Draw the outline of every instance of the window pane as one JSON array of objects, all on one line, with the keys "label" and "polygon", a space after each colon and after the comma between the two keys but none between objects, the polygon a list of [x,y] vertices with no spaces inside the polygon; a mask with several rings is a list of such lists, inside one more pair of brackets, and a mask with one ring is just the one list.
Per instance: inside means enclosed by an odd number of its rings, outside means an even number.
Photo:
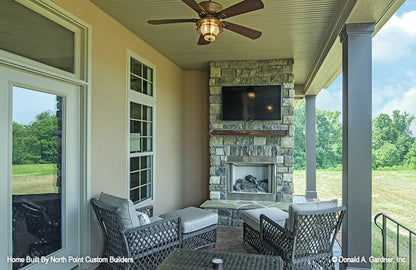
[{"label": "window pane", "polygon": [[131,90],[137,91],[138,92],[142,92],[142,79],[139,78],[133,75],[131,75],[130,78],[130,86]]},{"label": "window pane", "polygon": [[130,117],[134,119],[140,120],[141,118],[141,106],[142,105],[138,104],[131,102],[130,105]]},{"label": "window pane", "polygon": [[148,168],[148,167],[150,164],[151,163],[147,161],[150,161],[150,157],[146,156],[147,157],[141,157],[141,168],[146,169],[144,168]]},{"label": "window pane", "polygon": [[140,179],[140,173],[138,172],[134,173],[131,173],[130,178],[130,188],[133,188],[139,185]]},{"label": "window pane", "polygon": [[147,175],[148,183],[151,184],[152,182],[152,171],[151,170],[147,170]]},{"label": "window pane", "polygon": [[13,0],[0,0],[0,49],[13,53],[68,72],[75,73],[75,33],[58,24],[27,8]]},{"label": "window pane", "polygon": [[144,144],[145,150],[143,151],[146,151],[151,152],[152,150],[152,139],[150,138],[148,139],[143,140],[145,141],[145,146]]},{"label": "window pane", "polygon": [[130,170],[131,172],[136,171],[140,169],[140,159],[139,157],[135,157],[130,159]]},{"label": "window pane", "polygon": [[144,185],[148,183],[147,170],[143,170],[145,171],[141,171],[141,178],[140,185]]},{"label": "window pane", "polygon": [[149,82],[153,82],[153,70],[152,69],[148,67],[148,72],[147,73],[148,77],[147,75],[147,79]]},{"label": "window pane", "polygon": [[147,123],[146,129],[148,130],[146,132],[147,136],[152,136],[152,123]]},{"label": "window pane", "polygon": [[138,133],[140,136],[141,130],[141,122],[139,121],[131,120],[130,123],[130,133]]},{"label": "window pane", "polygon": [[143,68],[143,78],[146,79],[147,79],[148,75],[148,70],[149,68],[148,67],[144,65]]},{"label": "window pane", "polygon": [[153,83],[149,83],[148,88],[147,94],[151,96],[153,96]]},{"label": "window pane", "polygon": [[141,196],[140,200],[143,200],[148,198],[147,186],[143,186],[145,187],[141,187],[140,190],[140,198]]},{"label": "window pane", "polygon": [[152,121],[152,108],[150,107],[145,108],[147,109],[147,119],[148,121]]},{"label": "window pane", "polygon": [[131,73],[132,73],[138,76],[138,77],[142,77],[142,64],[138,61],[133,58],[130,58],[131,68]]},{"label": "window pane", "polygon": [[152,107],[147,106],[143,106],[143,120],[152,121]]},{"label": "window pane", "polygon": [[137,187],[137,189],[130,190],[130,199],[135,203],[139,202],[140,198],[140,191]]},{"label": "window pane", "polygon": [[[62,248],[62,232],[61,228],[62,220],[62,185],[65,180],[62,173],[63,149],[62,137],[66,137],[62,128],[64,119],[62,119],[64,98],[62,97],[21,88],[13,87],[13,115],[12,138],[12,183],[13,257],[25,258],[45,256]],[[13,265],[13,269],[20,269],[29,263],[28,259],[25,263]],[[30,109],[28,111],[28,104],[32,104]]]},{"label": "window pane", "polygon": [[144,122],[143,125],[143,136],[148,136],[148,130],[147,125],[151,123],[148,123]]},{"label": "window pane", "polygon": [[152,185],[147,185],[147,194],[148,198],[151,198],[152,196],[152,192],[153,194],[152,189]]}]

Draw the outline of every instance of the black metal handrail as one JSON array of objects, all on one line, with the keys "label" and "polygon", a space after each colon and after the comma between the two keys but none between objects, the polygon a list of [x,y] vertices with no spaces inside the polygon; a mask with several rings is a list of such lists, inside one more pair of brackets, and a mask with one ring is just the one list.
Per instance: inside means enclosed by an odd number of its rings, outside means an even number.
[{"label": "black metal handrail", "polygon": [[[397,221],[387,215],[383,213],[378,213],[374,218],[374,222],[377,227],[381,230],[382,234],[382,253],[383,258],[386,258],[387,253],[386,255],[387,249],[386,250],[387,236],[387,219],[391,221],[396,224],[396,231],[397,235],[396,242],[396,251],[397,257],[399,257],[400,245],[400,228],[401,228],[407,231],[409,235],[409,269],[412,269],[412,235],[416,237],[416,232],[415,232]],[[382,217],[382,225],[380,226],[377,222],[377,220],[381,215]],[[387,269],[386,268],[386,262],[383,262],[383,270]],[[397,264],[396,269],[399,269],[399,262],[397,259],[396,266]]]}]

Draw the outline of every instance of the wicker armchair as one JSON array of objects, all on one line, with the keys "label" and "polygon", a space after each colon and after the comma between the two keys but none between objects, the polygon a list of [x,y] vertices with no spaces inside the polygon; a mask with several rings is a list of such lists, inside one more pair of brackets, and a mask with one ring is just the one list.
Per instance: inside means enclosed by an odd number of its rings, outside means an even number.
[{"label": "wicker armchair", "polygon": [[37,257],[44,256],[48,254],[56,251],[61,248],[61,223],[59,219],[55,220],[50,218],[47,211],[46,207],[37,204],[31,201],[23,199],[21,205],[24,213],[26,225],[28,232],[37,238],[37,240],[29,245],[28,250],[28,255],[32,257]]},{"label": "wicker armchair", "polygon": [[331,259],[333,255],[332,250],[336,235],[340,228],[342,220],[346,210],[346,207],[334,207],[325,209],[309,211],[299,211],[293,212],[289,219],[293,218],[293,224],[283,227],[264,215],[260,215],[260,237],[265,254],[280,256],[284,262],[284,269],[334,269],[334,264]]},{"label": "wicker armchair", "polygon": [[[105,244],[103,254],[104,258],[116,257],[133,258],[133,263],[108,263],[101,265],[101,269],[144,269],[142,270],[154,269],[175,249],[180,247],[181,243],[180,224],[180,217],[176,216],[157,220],[145,225],[126,229],[123,223],[119,208],[115,207],[96,199],[91,199],[91,203],[103,232],[105,240]],[[146,213],[149,217],[153,215],[153,207],[149,206],[135,210]]]}]

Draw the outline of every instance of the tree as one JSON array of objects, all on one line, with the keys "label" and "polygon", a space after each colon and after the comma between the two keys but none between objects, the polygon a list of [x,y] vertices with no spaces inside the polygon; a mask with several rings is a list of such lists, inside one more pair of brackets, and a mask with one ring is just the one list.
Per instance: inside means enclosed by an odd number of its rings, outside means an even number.
[{"label": "tree", "polygon": [[[340,112],[333,112],[320,110],[316,110],[316,164],[317,168],[333,168],[340,164],[342,159],[342,126],[340,120]],[[304,169],[306,156],[305,149],[305,139],[307,135],[305,132],[305,104],[303,101],[295,111],[295,116],[294,120],[295,128],[295,145],[294,149],[295,157],[294,169]]]},{"label": "tree", "polygon": [[[391,116],[387,114],[381,114],[373,120],[372,127],[372,144],[373,168],[406,164],[412,164],[416,167],[416,149],[415,140],[410,129],[411,125],[415,118],[406,112],[401,113],[399,110],[394,110]],[[333,168],[342,163],[342,124],[340,119],[341,113],[320,110],[316,110],[316,168]],[[295,158],[295,169],[305,169],[305,135],[305,105],[303,101],[297,110],[295,110],[295,144],[294,148]]]},{"label": "tree", "polygon": [[295,108],[294,123],[295,127],[294,144],[294,169],[305,169],[305,158],[306,160],[305,147],[306,140],[305,133],[305,104],[303,100],[300,105],[296,110]]},{"label": "tree", "polygon": [[[410,127],[415,118],[414,116],[410,116],[406,111],[402,113],[398,110],[394,110],[391,116],[385,114],[381,114],[373,120],[373,130],[372,134],[373,140],[373,149],[374,155],[373,165],[374,167],[385,166],[390,166],[403,164],[403,161],[414,141]],[[392,159],[396,162],[387,162],[392,165],[379,165],[385,163],[379,160],[382,156],[381,152],[394,149],[390,145],[395,146],[395,150],[399,157],[398,159]],[[386,144],[388,145],[376,155],[375,153],[385,145]]]},{"label": "tree", "polygon": [[404,162],[405,160],[405,164],[409,165],[411,167],[416,169],[416,140],[415,140],[409,150],[405,157]]},{"label": "tree", "polygon": [[12,159],[12,164],[23,164],[46,163],[55,163],[57,154],[57,137],[53,135],[58,128],[57,117],[52,112],[46,111],[36,116],[36,120],[28,125],[24,125],[13,122],[12,130],[13,134]]},{"label": "tree", "polygon": [[340,120],[341,112],[333,112],[321,110],[317,110],[316,117],[316,136],[317,158],[317,168],[333,168],[342,163],[342,125]]},{"label": "tree", "polygon": [[400,163],[400,155],[398,151],[397,150],[396,146],[388,142],[385,142],[378,150],[374,151],[373,160],[374,158],[373,163],[374,163],[376,167],[390,167],[396,165]]}]

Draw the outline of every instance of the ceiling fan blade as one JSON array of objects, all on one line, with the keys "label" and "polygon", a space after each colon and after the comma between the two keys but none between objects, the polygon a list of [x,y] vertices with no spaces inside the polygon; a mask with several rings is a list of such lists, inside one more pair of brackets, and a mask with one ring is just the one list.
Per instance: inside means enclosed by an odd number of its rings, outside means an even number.
[{"label": "ceiling fan blade", "polygon": [[227,8],[218,13],[218,18],[224,19],[225,18],[230,18],[230,17],[246,13],[256,10],[264,8],[264,3],[260,0],[245,0],[241,2]]},{"label": "ceiling fan blade", "polygon": [[207,45],[211,43],[207,41],[206,41],[203,36],[204,35],[200,35],[198,42],[198,45]]},{"label": "ceiling fan blade", "polygon": [[223,25],[224,23],[224,28],[252,39],[256,39],[260,37],[262,34],[262,32],[249,28],[243,26],[228,22],[222,21]]},{"label": "ceiling fan blade", "polygon": [[182,0],[182,1],[194,10],[200,15],[207,15],[208,13],[207,11],[194,0]]},{"label": "ceiling fan blade", "polygon": [[154,25],[166,24],[179,23],[192,22],[196,22],[199,20],[197,19],[168,19],[164,20],[148,20],[148,23]]}]

